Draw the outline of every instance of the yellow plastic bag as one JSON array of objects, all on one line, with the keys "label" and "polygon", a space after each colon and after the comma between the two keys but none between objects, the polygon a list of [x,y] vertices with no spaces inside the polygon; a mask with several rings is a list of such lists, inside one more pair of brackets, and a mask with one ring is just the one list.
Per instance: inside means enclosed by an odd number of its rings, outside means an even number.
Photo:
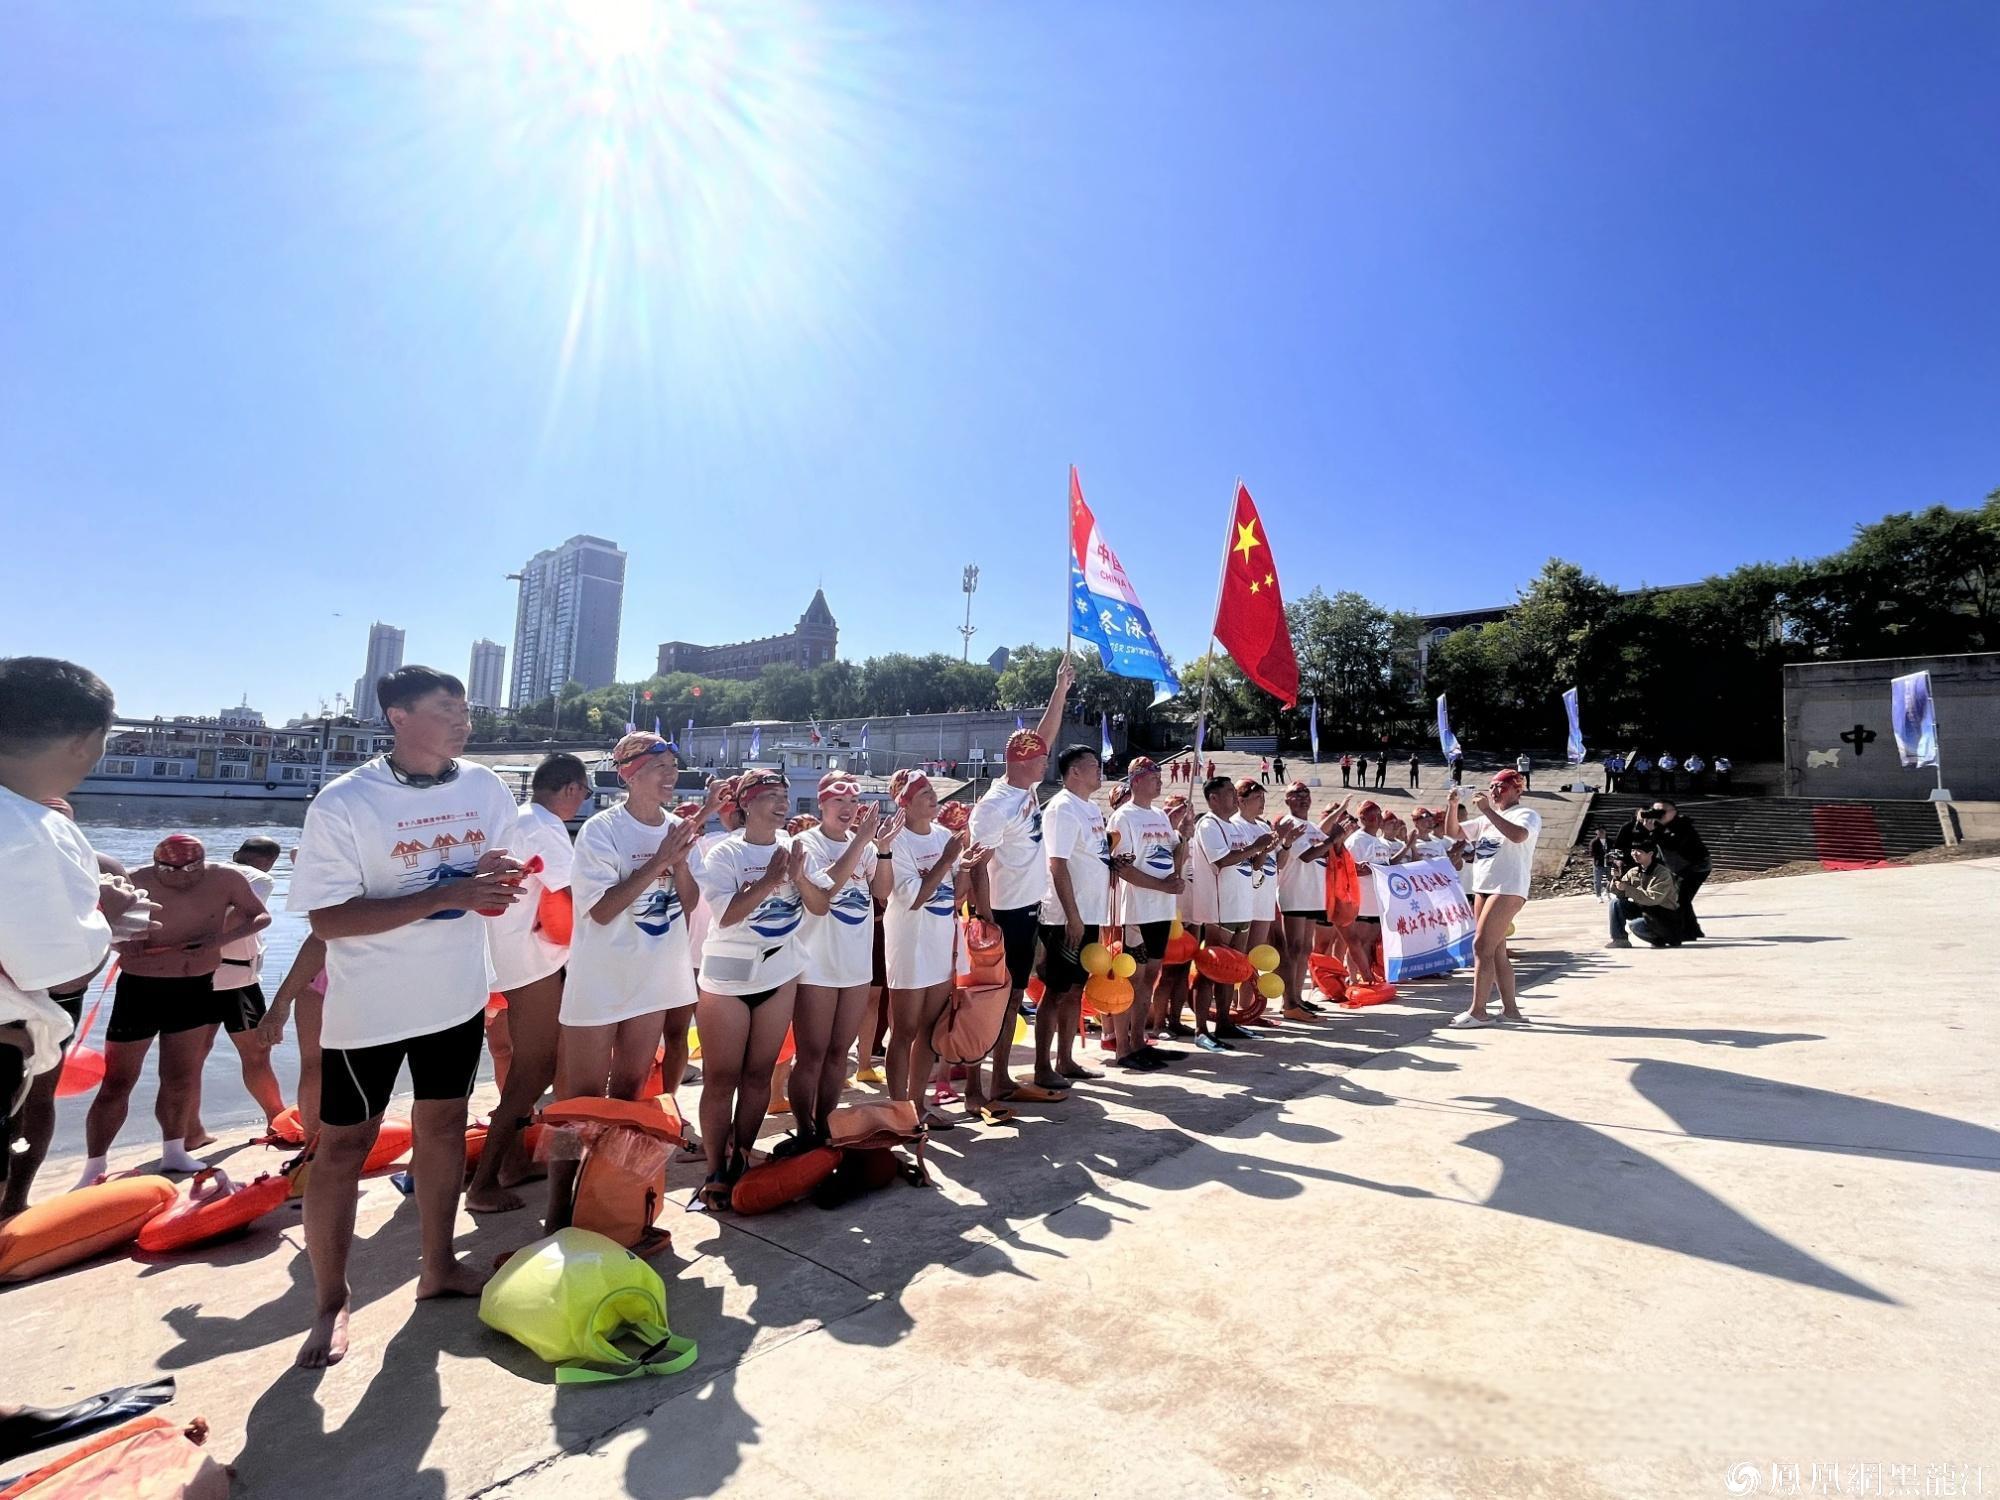
[{"label": "yellow plastic bag", "polygon": [[[587,1383],[680,1372],[696,1361],[696,1342],[672,1334],[667,1324],[664,1283],[650,1265],[606,1236],[572,1226],[528,1246],[510,1258],[485,1286],[480,1301],[480,1321],[511,1337],[557,1367],[557,1384]],[[643,1345],[637,1354],[628,1354],[613,1341],[629,1336]]]}]

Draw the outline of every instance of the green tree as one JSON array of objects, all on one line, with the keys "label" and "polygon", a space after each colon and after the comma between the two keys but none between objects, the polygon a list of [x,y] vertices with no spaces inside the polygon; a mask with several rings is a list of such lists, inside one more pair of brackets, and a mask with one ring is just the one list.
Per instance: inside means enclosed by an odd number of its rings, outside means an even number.
[{"label": "green tree", "polygon": [[1322,741],[1367,738],[1372,744],[1391,719],[1408,715],[1408,684],[1397,682],[1396,660],[1400,639],[1410,633],[1404,622],[1359,594],[1348,590],[1329,597],[1317,587],[1287,608],[1288,622],[1300,668],[1300,704],[1286,728],[1296,737],[1304,737],[1308,703],[1319,703]]},{"label": "green tree", "polygon": [[815,713],[823,719],[841,719],[862,714],[867,706],[863,693],[863,673],[858,665],[849,661],[834,660],[822,664],[812,670],[812,698]]},{"label": "green tree", "polygon": [[765,665],[757,681],[756,710],[758,717],[782,720],[802,720],[811,716],[814,706],[813,680],[803,668],[787,663]]}]

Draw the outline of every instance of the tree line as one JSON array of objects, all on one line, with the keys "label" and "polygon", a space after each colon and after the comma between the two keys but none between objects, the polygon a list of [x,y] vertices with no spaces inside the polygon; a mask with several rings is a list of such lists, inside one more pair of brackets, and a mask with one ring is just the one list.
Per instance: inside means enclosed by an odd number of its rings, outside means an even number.
[{"label": "tree line", "polygon": [[[1288,746],[1307,744],[1309,706],[1317,701],[1322,752],[1435,746],[1433,699],[1448,694],[1455,732],[1474,753],[1554,752],[1565,740],[1560,691],[1580,687],[1586,735],[1594,748],[1637,745],[1730,754],[1740,760],[1776,756],[1781,741],[1781,668],[1794,661],[1935,654],[2000,649],[2000,490],[1976,510],[1933,507],[1860,526],[1848,547],[1819,559],[1749,564],[1689,586],[1622,591],[1561,558],[1551,558],[1498,621],[1453,632],[1424,649],[1418,617],[1385,609],[1359,593],[1311,591],[1287,607],[1302,682],[1299,708],[1283,712],[1224,656],[1198,658],[1177,667],[1184,691],[1155,706],[1151,683],[1111,676],[1088,650],[1079,657],[1071,714],[1093,724],[1101,713],[1123,721],[1136,746],[1165,749],[1189,743],[1204,691],[1213,734],[1277,733]],[[613,735],[626,723],[713,726],[751,719],[844,722],[963,710],[1039,711],[1052,690],[1060,649],[1029,644],[1013,649],[1003,670],[941,654],[896,653],[813,668],[774,664],[750,681],[674,673],[587,692],[577,684],[504,716],[476,715],[475,735],[483,739],[540,739],[555,731]]]}]

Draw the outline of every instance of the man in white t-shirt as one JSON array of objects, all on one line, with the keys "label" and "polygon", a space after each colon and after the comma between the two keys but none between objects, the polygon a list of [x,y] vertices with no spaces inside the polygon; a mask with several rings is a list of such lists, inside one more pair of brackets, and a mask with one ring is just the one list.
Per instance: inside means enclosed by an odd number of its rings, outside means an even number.
[{"label": "man in white t-shirt", "polygon": [[532,774],[529,801],[520,807],[505,842],[509,854],[529,868],[520,885],[520,900],[488,923],[486,930],[496,992],[505,998],[505,1008],[489,1013],[484,1028],[501,1090],[465,1200],[470,1212],[505,1212],[522,1206],[523,1198],[512,1190],[528,1177],[529,1165],[521,1136],[535,1105],[555,1078],[560,1010],[574,917],[571,889],[574,849],[567,825],[591,794],[588,771],[577,756],[557,751],[546,756]]},{"label": "man in white t-shirt", "polygon": [[1154,1072],[1183,1054],[1151,1045],[1147,1039],[1147,1022],[1175,916],[1177,900],[1185,885],[1182,871],[1187,847],[1168,815],[1154,805],[1163,787],[1160,766],[1149,756],[1139,756],[1127,767],[1128,800],[1115,807],[1108,825],[1117,906],[1116,921],[1127,936],[1138,936],[1124,949],[1139,962],[1132,979],[1134,999],[1127,1011],[1106,1020],[1114,1042],[1114,1067]]},{"label": "man in white t-shirt", "polygon": [[1380,975],[1381,907],[1372,874],[1374,866],[1386,866],[1403,855],[1406,845],[1387,825],[1383,809],[1375,800],[1362,801],[1357,811],[1361,826],[1348,835],[1345,846],[1354,860],[1359,881],[1359,907],[1355,922],[1355,935],[1372,975]]},{"label": "man in white t-shirt", "polygon": [[101,875],[94,852],[75,822],[53,807],[85,778],[102,754],[115,707],[110,688],[88,669],[49,657],[0,658],[0,1187],[0,1221],[25,1210],[34,1174],[48,1143],[43,1138],[17,1159],[13,1149],[22,1105],[32,1089],[49,1091],[78,1018],[82,989],[107,960],[113,940],[142,936],[151,930],[154,908],[127,880]]},{"label": "man in white t-shirt", "polygon": [[1445,836],[1465,839],[1468,849],[1468,893],[1472,895],[1475,913],[1474,954],[1474,992],[1469,1009],[1448,1023],[1454,1027],[1477,1027],[1492,1024],[1486,1008],[1488,993],[1497,988],[1502,1007],[1501,1021],[1527,1022],[1518,1008],[1515,975],[1505,946],[1509,929],[1527,899],[1532,879],[1534,852],[1542,822],[1537,811],[1522,805],[1525,779],[1513,770],[1496,771],[1486,791],[1472,798],[1479,816],[1460,823],[1455,793],[1447,800]]},{"label": "man in white t-shirt", "polygon": [[[1044,994],[1035,1023],[1036,1086],[1052,1090],[1066,1089],[1072,1081],[1102,1077],[1078,1063],[1073,1051],[1081,1023],[1081,991],[1088,977],[1080,962],[1082,948],[1100,941],[1109,919],[1111,868],[1107,832],[1102,811],[1091,799],[1103,780],[1098,750],[1073,744],[1057,758],[1062,787],[1043,809],[1042,826],[1047,862],[1040,921]],[[1051,1062],[1052,1043],[1059,1055]]]},{"label": "man in white t-shirt", "polygon": [[418,1298],[477,1295],[485,1277],[452,1252],[453,1225],[463,1178],[467,1104],[481,1061],[484,1009],[492,978],[485,922],[519,901],[522,864],[505,848],[519,811],[504,784],[487,767],[459,761],[471,723],[463,685],[456,677],[410,664],[379,679],[377,696],[396,738],[394,750],[330,782],[309,805],[289,894],[288,909],[309,913],[313,933],[326,943],[328,987],[322,1018],[321,1134],[306,1193],[304,1228],[317,1291],[313,1326],[297,1357],[300,1367],[319,1368],[341,1360],[347,1348],[348,1277],[358,1181],[399,1075],[407,1062],[414,1092],[412,1173],[423,1235]]},{"label": "man in white t-shirt", "polygon": [[[220,1018],[219,1024],[237,1052],[245,1088],[263,1111],[268,1125],[286,1110],[281,1086],[270,1061],[271,1044],[260,1027],[268,1008],[261,984],[266,936],[263,930],[224,946],[211,983]],[[258,900],[270,910],[276,883],[271,873],[284,850],[277,840],[261,834],[246,837],[227,864],[243,876]],[[192,1123],[199,1135],[199,1112]]]},{"label": "man in white t-shirt", "polygon": [[1309,818],[1312,790],[1303,780],[1294,780],[1285,791],[1286,812],[1277,822],[1276,829],[1292,841],[1278,873],[1278,905],[1283,937],[1281,974],[1286,983],[1287,1008],[1306,1018],[1319,1013],[1319,1007],[1303,997],[1309,953],[1332,951],[1333,935],[1325,910],[1326,860],[1330,851],[1329,837]]},{"label": "man in white t-shirt", "polygon": [[980,1065],[967,1067],[967,1105],[974,1116],[994,1102],[1018,1095],[1023,1102],[1053,1102],[1061,1092],[1038,1084],[1015,1085],[1010,1068],[1012,1037],[1025,989],[1034,968],[1042,898],[1047,877],[1038,789],[1047,769],[1050,743],[1061,726],[1063,708],[1075,674],[1067,656],[1059,665],[1053,694],[1035,730],[1018,730],[1006,741],[1004,774],[974,806],[968,830],[970,844],[991,851],[974,882],[974,912],[1001,928],[1012,990],[992,1058],[990,1091],[982,1085]]},{"label": "man in white t-shirt", "polygon": [[[1264,854],[1278,842],[1275,831],[1259,835],[1237,818],[1241,803],[1235,783],[1226,776],[1209,776],[1202,789],[1209,812],[1196,823],[1192,837],[1192,877],[1188,894],[1189,919],[1198,926],[1201,944],[1243,950],[1254,910],[1254,876]],[[1250,1035],[1230,1019],[1230,999],[1237,987],[1202,979],[1195,989],[1196,1047],[1208,1052],[1234,1050],[1230,1043]]]}]

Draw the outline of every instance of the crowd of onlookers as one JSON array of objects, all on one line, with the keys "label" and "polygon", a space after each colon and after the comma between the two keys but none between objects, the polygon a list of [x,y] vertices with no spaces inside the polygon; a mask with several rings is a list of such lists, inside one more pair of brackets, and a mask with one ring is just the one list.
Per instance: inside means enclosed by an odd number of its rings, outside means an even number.
[{"label": "crowd of onlookers", "polygon": [[1608,835],[1600,830],[1590,842],[1594,892],[1600,900],[1609,900],[1610,947],[1629,948],[1633,936],[1654,947],[1676,947],[1704,936],[1694,908],[1694,897],[1713,870],[1709,851],[1692,819],[1681,812],[1671,797],[1662,797],[1638,809],[1632,821]]}]

